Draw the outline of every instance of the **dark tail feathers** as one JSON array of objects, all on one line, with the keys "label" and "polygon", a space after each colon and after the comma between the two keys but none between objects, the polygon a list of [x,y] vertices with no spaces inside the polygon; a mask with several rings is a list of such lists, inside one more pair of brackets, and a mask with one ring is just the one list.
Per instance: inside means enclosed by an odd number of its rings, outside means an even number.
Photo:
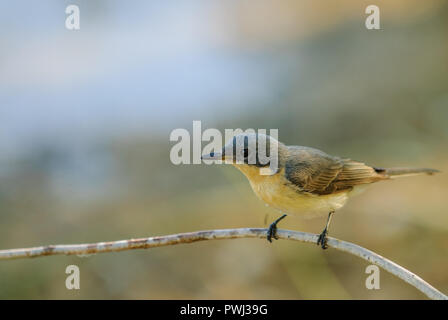
[{"label": "dark tail feathers", "polygon": [[408,176],[424,174],[431,175],[441,172],[439,170],[427,168],[374,168],[377,173],[383,174],[392,178],[404,176]]}]

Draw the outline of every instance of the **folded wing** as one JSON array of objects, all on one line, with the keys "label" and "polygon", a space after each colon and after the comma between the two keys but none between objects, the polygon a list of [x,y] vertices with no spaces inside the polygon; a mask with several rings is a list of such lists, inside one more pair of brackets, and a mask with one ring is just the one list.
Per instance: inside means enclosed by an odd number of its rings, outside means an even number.
[{"label": "folded wing", "polygon": [[285,163],[285,176],[288,181],[297,187],[300,191],[318,195],[324,195],[349,190],[358,185],[367,184],[390,178],[381,171],[362,163],[348,159],[342,159],[337,157],[333,157],[319,150],[306,147],[295,147],[289,146],[290,151]]}]

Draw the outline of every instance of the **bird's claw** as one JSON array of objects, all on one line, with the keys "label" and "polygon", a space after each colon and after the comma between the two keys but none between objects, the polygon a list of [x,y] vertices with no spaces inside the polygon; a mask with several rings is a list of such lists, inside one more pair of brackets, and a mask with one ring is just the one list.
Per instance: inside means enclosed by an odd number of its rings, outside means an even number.
[{"label": "bird's claw", "polygon": [[267,234],[267,240],[272,243],[272,238],[275,238],[273,239],[278,240],[277,231],[277,223],[286,217],[286,214],[283,215],[272,223],[271,224],[268,229]]},{"label": "bird's claw", "polygon": [[277,231],[277,227],[275,222],[269,226],[267,234],[267,240],[272,243],[272,238],[275,238],[273,239],[278,240]]},{"label": "bird's claw", "polygon": [[317,241],[317,245],[320,245],[324,250],[328,248],[327,243],[327,236],[328,232],[326,228],[325,228],[321,234],[319,236]]}]

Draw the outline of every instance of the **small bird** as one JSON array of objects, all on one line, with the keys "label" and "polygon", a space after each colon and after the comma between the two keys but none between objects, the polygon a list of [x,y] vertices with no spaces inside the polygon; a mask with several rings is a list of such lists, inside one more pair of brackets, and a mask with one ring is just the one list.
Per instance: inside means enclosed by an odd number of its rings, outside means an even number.
[{"label": "small bird", "polygon": [[[235,136],[227,142],[220,152],[214,152],[202,156],[202,159],[219,160],[225,160],[240,170],[248,179],[253,190],[257,196],[267,204],[285,213],[271,224],[267,233],[267,240],[272,243],[272,238],[276,239],[277,223],[289,214],[304,217],[312,217],[328,215],[325,227],[319,236],[317,242],[323,249],[327,249],[327,237],[332,216],[335,211],[343,207],[349,198],[360,191],[369,184],[398,177],[422,174],[431,175],[440,171],[434,169],[424,168],[385,168],[373,167],[360,162],[329,155],[317,149],[303,146],[287,146],[268,135],[253,133],[243,133]],[[276,169],[269,175],[260,174],[260,168],[268,167],[270,163],[263,164],[259,161],[258,152],[260,138],[264,140],[265,153],[271,160],[275,159],[277,164]],[[242,150],[243,161],[237,161],[238,150]],[[276,154],[270,154],[271,143],[276,147]],[[248,161],[252,152],[257,155],[254,161]]]}]

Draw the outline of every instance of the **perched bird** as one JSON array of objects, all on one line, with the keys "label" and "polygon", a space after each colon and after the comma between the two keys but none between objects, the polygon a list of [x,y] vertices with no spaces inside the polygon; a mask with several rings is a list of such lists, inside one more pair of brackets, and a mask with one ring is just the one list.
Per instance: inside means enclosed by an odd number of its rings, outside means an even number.
[{"label": "perched bird", "polygon": [[[230,139],[220,152],[203,155],[201,159],[226,160],[240,170],[248,179],[253,190],[258,197],[270,206],[279,210],[284,214],[270,225],[266,239],[272,243],[272,238],[276,239],[277,223],[288,214],[309,217],[328,215],[326,226],[320,235],[317,242],[323,249],[327,249],[327,237],[332,216],[335,211],[343,207],[349,198],[369,184],[398,177],[421,174],[433,175],[439,170],[424,168],[383,168],[373,167],[360,162],[329,155],[317,149],[301,146],[287,146],[268,135],[252,133],[242,133]],[[269,166],[270,163],[261,163],[258,158],[260,137],[265,141],[263,152],[276,161],[277,165],[271,175],[265,175],[260,173],[261,168]],[[270,154],[271,144],[277,148],[276,154]],[[250,155],[253,151],[257,155],[254,161],[249,161]],[[243,161],[237,161],[238,150],[241,150]]]}]

